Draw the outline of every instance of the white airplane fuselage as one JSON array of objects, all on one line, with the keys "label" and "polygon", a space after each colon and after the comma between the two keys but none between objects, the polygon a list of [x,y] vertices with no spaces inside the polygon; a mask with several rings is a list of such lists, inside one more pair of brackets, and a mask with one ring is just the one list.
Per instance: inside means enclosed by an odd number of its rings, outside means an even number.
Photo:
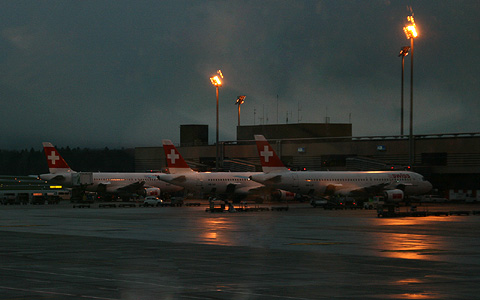
[{"label": "white airplane fuselage", "polygon": [[[170,183],[158,180],[157,176],[164,173],[107,173],[97,172],[92,174],[92,183],[85,186],[86,191],[96,192],[104,187],[106,192],[113,193],[118,192],[118,190],[130,185],[144,182],[144,188],[158,188],[163,192],[175,192],[181,190],[182,187],[171,184]],[[40,174],[41,179],[59,183],[67,187],[71,187],[74,186],[74,179],[72,175],[77,173],[72,171],[71,172]]]},{"label": "white airplane fuselage", "polygon": [[182,187],[173,185],[166,182],[162,182],[157,179],[157,176],[163,173],[97,173],[93,173],[93,186],[86,188],[93,190],[98,190],[99,185],[106,185],[107,189],[107,192],[113,192],[117,190],[122,187],[139,182],[145,182],[144,187],[152,187],[159,188],[163,192],[176,192],[182,190]]},{"label": "white airplane fuselage", "polygon": [[385,190],[401,189],[405,195],[417,195],[426,193],[431,190],[432,186],[423,176],[417,173],[405,171],[391,172],[393,171],[350,171],[346,172],[342,171],[309,171],[301,172],[286,171],[280,172],[263,173],[258,175],[253,175],[251,179],[275,188],[306,195],[312,195],[323,196],[330,193],[336,195],[351,195],[353,192],[371,188],[375,186]]},{"label": "white airplane fuselage", "polygon": [[176,185],[180,185],[187,189],[201,193],[215,193],[220,194],[231,193],[245,195],[249,194],[255,189],[259,189],[265,187],[260,183],[250,180],[250,176],[259,173],[251,172],[217,172],[213,173],[207,172],[196,172],[192,171],[190,172],[171,174],[161,174],[158,178],[173,183]]}]

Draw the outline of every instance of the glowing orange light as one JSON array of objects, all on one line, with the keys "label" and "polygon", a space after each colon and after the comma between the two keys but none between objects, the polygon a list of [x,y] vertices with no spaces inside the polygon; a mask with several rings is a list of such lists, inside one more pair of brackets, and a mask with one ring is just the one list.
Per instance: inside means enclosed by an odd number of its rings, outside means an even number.
[{"label": "glowing orange light", "polygon": [[244,95],[240,96],[238,96],[235,104],[240,105],[244,103],[245,101],[243,100],[247,97]]},{"label": "glowing orange light", "polygon": [[220,76],[215,76],[210,78],[211,82],[214,86],[218,87],[222,86],[222,82],[219,77]]},{"label": "glowing orange light", "polygon": [[418,35],[416,28],[416,27],[413,16],[408,16],[407,19],[411,24],[407,25],[403,28],[405,33],[407,37],[407,39],[416,38]]},{"label": "glowing orange light", "polygon": [[224,78],[221,70],[218,70],[217,72],[218,76],[216,75],[212,77],[210,77],[210,79],[213,85],[217,87],[221,87],[222,86],[222,82],[220,78]]}]

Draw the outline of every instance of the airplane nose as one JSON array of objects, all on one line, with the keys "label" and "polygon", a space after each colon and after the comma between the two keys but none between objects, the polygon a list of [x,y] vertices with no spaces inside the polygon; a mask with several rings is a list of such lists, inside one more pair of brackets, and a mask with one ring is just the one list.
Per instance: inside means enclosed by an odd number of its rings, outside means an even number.
[{"label": "airplane nose", "polygon": [[432,190],[433,189],[433,185],[428,181],[426,181],[427,185],[426,186],[427,190],[426,193]]}]

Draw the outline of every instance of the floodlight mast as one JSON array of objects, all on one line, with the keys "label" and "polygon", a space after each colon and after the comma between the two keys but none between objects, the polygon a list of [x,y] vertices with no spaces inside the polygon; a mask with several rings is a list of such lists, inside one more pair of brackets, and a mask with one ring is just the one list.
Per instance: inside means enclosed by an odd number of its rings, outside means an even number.
[{"label": "floodlight mast", "polygon": [[221,70],[217,70],[217,74],[219,74],[212,77],[210,77],[211,82],[216,88],[216,160],[215,164],[217,173],[219,170],[219,89],[222,85],[223,74],[222,74]]},{"label": "floodlight mast", "polygon": [[408,16],[407,19],[408,23],[403,29],[406,35],[407,39],[410,39],[411,43],[410,49],[411,53],[411,61],[410,96],[410,118],[409,139],[409,162],[410,166],[414,165],[414,153],[413,130],[413,77],[414,55],[414,39],[419,35],[416,29],[416,25],[414,21],[413,14],[412,16]]},{"label": "floodlight mast", "polygon": [[243,100],[247,97],[244,95],[240,96],[238,96],[236,101],[235,104],[238,105],[238,126],[240,126],[240,117],[241,107],[240,109],[241,105],[246,101]]},{"label": "floodlight mast", "polygon": [[404,132],[404,66],[405,56],[407,56],[410,49],[410,47],[406,46],[405,46],[401,48],[400,53],[401,54],[397,55],[402,57],[401,64],[401,121],[400,134],[403,138]]}]

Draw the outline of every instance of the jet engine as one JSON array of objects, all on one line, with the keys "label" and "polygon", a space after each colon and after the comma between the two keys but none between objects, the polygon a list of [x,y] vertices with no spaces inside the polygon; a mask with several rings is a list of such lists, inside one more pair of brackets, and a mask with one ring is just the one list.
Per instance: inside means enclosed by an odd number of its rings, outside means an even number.
[{"label": "jet engine", "polygon": [[393,189],[395,190],[389,190],[385,191],[384,195],[385,197],[385,201],[390,202],[399,202],[403,200],[404,198],[404,193],[403,191],[398,189]]},{"label": "jet engine", "polygon": [[282,190],[274,190],[271,195],[273,200],[278,201],[289,201],[294,200],[295,196],[295,193],[290,192]]},{"label": "jet engine", "polygon": [[159,188],[145,188],[144,191],[144,195],[145,197],[150,196],[155,196],[160,197],[161,192]]}]

